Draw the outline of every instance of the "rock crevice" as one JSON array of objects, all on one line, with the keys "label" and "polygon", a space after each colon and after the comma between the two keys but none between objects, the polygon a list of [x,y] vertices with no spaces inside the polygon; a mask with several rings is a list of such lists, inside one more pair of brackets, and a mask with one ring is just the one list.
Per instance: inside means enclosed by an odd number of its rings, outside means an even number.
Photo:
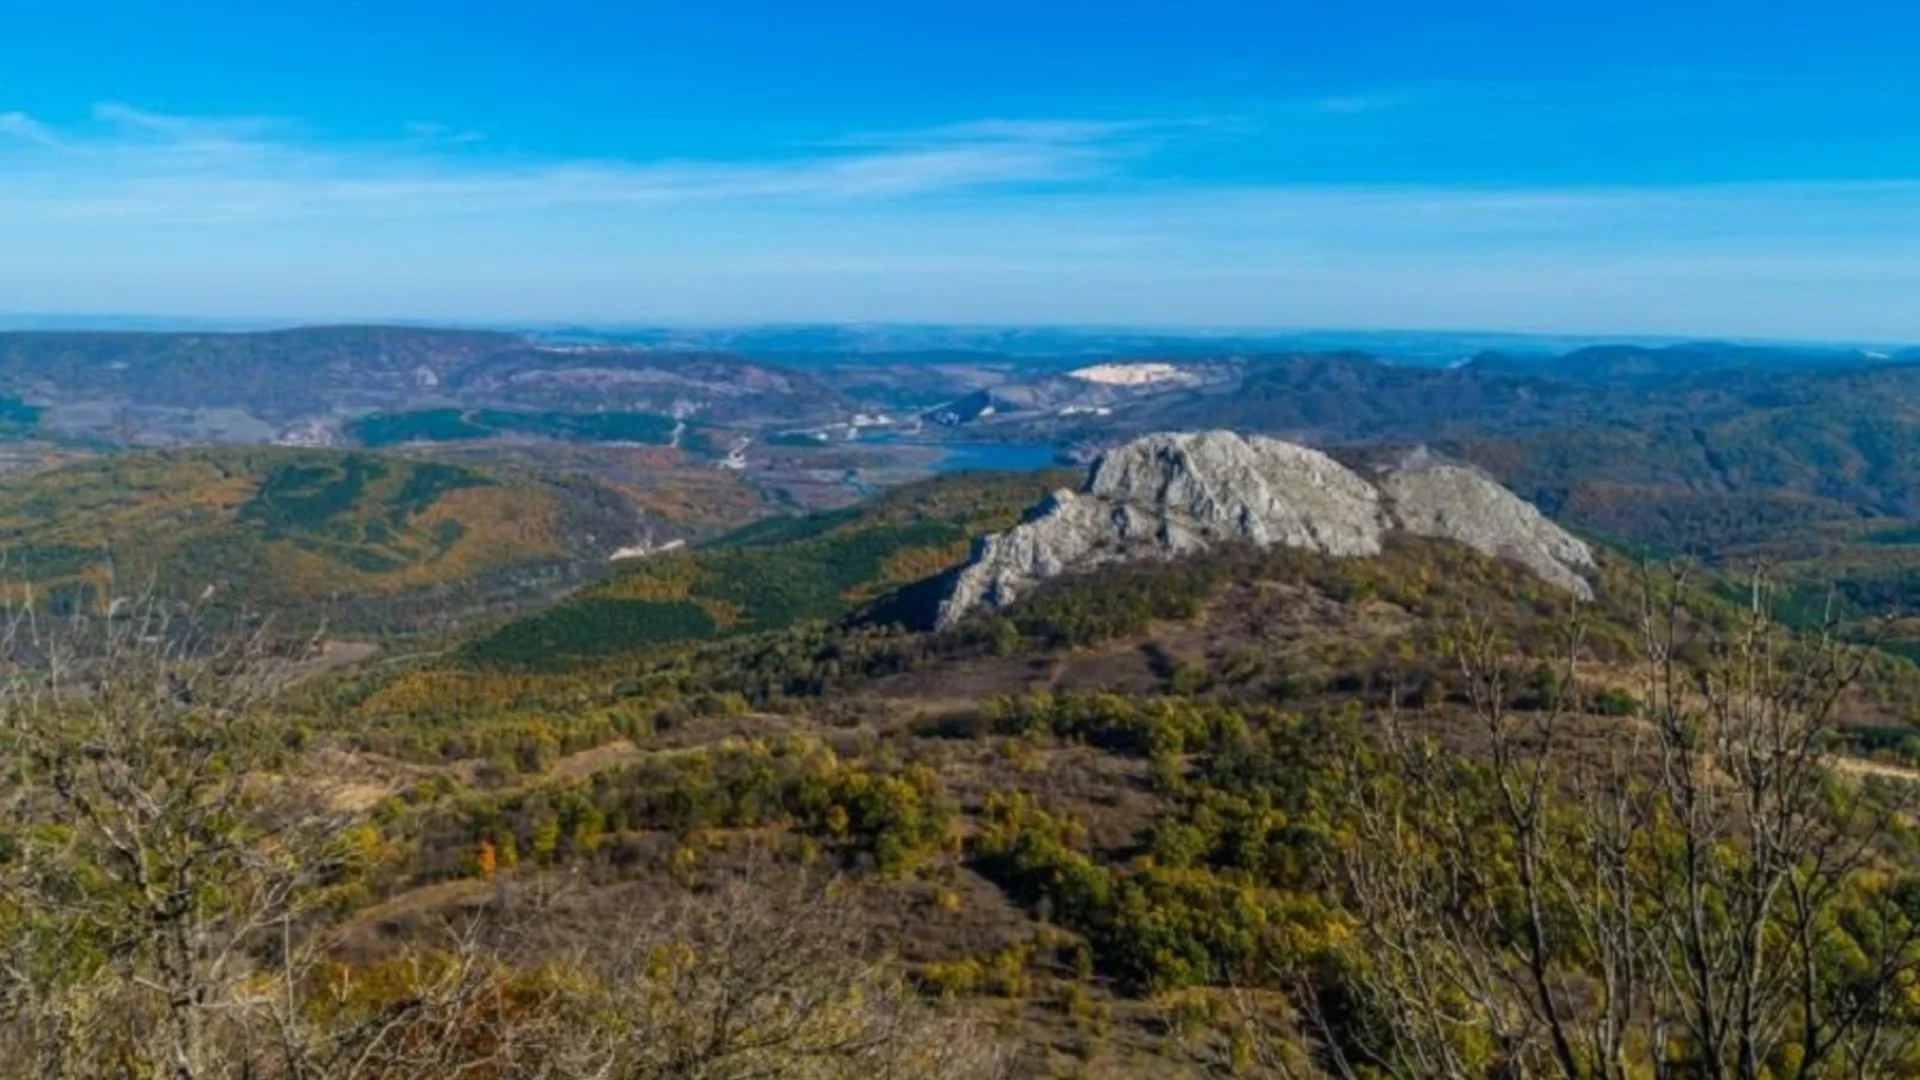
[{"label": "rock crevice", "polygon": [[1275,439],[1223,431],[1151,434],[1112,450],[1094,463],[1080,492],[1061,490],[1049,494],[1013,529],[983,538],[955,577],[937,620],[948,626],[975,610],[1009,605],[1045,580],[1116,563],[1186,555],[1226,543],[1304,548],[1343,558],[1377,555],[1386,536],[1395,532],[1454,540],[1483,553],[1515,561],[1559,588],[1589,598],[1594,560],[1589,548],[1479,470],[1418,451],[1365,477],[1318,451]]}]

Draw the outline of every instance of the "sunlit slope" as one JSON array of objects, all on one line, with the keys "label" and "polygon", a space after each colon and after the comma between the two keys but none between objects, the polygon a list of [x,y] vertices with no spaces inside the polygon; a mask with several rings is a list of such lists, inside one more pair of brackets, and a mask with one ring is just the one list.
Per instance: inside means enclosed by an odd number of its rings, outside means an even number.
[{"label": "sunlit slope", "polygon": [[751,525],[710,544],[653,557],[542,612],[512,622],[465,649],[466,659],[478,665],[513,668],[551,668],[675,643],[781,629],[804,621],[839,618],[891,589],[928,578],[962,562],[977,535],[1006,528],[1049,487],[1069,481],[1063,474],[962,474],[902,487],[861,506],[826,514],[771,519]]},{"label": "sunlit slope", "polygon": [[0,576],[17,596],[31,590],[41,602],[59,610],[98,609],[107,597],[149,587],[185,598],[205,598],[237,608],[304,614],[325,609],[328,618],[351,626],[378,627],[383,603],[413,594],[434,593],[454,611],[466,592],[537,591],[544,579],[565,579],[567,565],[601,558],[593,553],[632,534],[636,513],[626,500],[601,486],[399,456],[307,450],[225,449],[182,452],[141,452],[80,461],[15,479],[0,489],[0,545],[6,560]]}]

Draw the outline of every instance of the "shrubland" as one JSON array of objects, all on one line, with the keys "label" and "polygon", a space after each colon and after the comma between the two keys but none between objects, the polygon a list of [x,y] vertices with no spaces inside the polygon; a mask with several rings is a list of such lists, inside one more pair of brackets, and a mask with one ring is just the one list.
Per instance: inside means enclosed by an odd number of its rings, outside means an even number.
[{"label": "shrubland", "polygon": [[[1597,601],[1579,606],[1514,567],[1439,541],[1398,541],[1376,560],[1237,550],[1059,580],[1010,610],[929,634],[893,622],[925,567],[889,540],[858,584],[829,581],[833,602],[760,608],[731,629],[523,665],[481,649],[311,677],[277,636],[231,640],[162,603],[58,626],[18,619],[1,704],[9,798],[0,848],[0,1036],[22,1076],[500,1076],[1202,1075],[1252,1077],[1805,1077],[1914,1075],[1920,920],[1902,745],[1916,672],[1904,659],[1771,617],[1789,597],[1758,581],[1605,562]],[[999,513],[959,481],[932,488],[946,516],[900,501],[837,517],[777,521],[607,588],[670,590],[720,611],[729,581],[796,581],[822,552]]]}]

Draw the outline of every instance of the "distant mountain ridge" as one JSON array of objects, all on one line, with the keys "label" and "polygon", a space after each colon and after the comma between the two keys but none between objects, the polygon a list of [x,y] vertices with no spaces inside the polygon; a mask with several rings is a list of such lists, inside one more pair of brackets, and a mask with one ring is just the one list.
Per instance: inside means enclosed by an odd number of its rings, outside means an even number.
[{"label": "distant mountain ridge", "polygon": [[842,415],[853,407],[812,375],[726,355],[670,353],[620,346],[553,346],[503,332],[368,326],[333,326],[257,332],[192,333],[22,331],[0,333],[0,393],[44,407],[43,427],[49,434],[106,440],[174,443],[308,441],[336,436],[345,418],[371,413],[453,408],[645,412],[671,418],[697,416],[721,422],[789,422]]},{"label": "distant mountain ridge", "polygon": [[59,398],[71,395],[124,396],[143,405],[195,407],[250,402],[265,416],[282,419],[323,406],[330,396],[365,399],[384,391],[405,392],[442,377],[483,355],[515,346],[517,338],[492,332],[344,326],[242,333],[55,332],[41,331],[0,333],[0,387]]},{"label": "distant mountain ridge", "polygon": [[[1749,380],[1909,362],[1920,352],[1694,342],[1616,343],[1492,334],[1173,332],[1045,328],[826,326],[579,334],[345,325],[254,331],[35,330],[0,332],[0,393],[44,409],[41,427],[50,434],[122,441],[171,443],[305,441],[338,435],[344,417],[449,408],[644,413],[757,429],[846,422],[864,411],[962,426],[990,418],[996,430],[1031,421],[1041,439],[1071,441],[1083,432],[1259,425],[1259,429],[1317,440],[1381,437],[1349,413],[1360,408],[1421,427],[1421,435],[1499,420],[1504,431],[1544,411],[1543,423],[1566,418],[1571,387],[1630,388],[1724,375]],[[1070,377],[1076,366],[1145,362],[1166,365],[1181,377],[1156,384],[1104,384]],[[1265,420],[1217,413],[1257,401],[1279,409]],[[1101,410],[1136,413],[1106,425]],[[1589,414],[1622,404],[1603,399]]]},{"label": "distant mountain ridge", "polygon": [[1477,353],[1468,363],[1477,369],[1546,376],[1577,381],[1650,381],[1724,372],[1788,372],[1868,366],[1901,359],[1900,354],[1872,353],[1857,349],[1797,348],[1743,345],[1717,342],[1688,342],[1659,347],[1623,344],[1589,346],[1558,355],[1494,352]]}]

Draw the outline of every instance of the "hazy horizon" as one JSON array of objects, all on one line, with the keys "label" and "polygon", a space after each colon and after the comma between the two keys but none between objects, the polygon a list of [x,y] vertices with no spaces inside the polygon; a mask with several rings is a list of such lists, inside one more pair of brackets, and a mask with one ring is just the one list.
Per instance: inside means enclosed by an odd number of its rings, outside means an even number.
[{"label": "hazy horizon", "polygon": [[1108,336],[1132,335],[1199,341],[1222,339],[1353,338],[1511,339],[1517,342],[1615,343],[1654,346],[1695,343],[1872,350],[1920,347],[1920,333],[1913,340],[1667,333],[1514,330],[1499,327],[1337,326],[1130,324],[1082,322],[839,321],[824,319],[766,321],[620,320],[501,320],[364,315],[315,318],[192,314],[33,312],[0,312],[0,332],[122,332],[239,333],[341,327],[390,327],[429,330],[479,330],[509,333],[562,334],[714,333],[822,329],[916,332],[1051,332],[1065,335]]}]

